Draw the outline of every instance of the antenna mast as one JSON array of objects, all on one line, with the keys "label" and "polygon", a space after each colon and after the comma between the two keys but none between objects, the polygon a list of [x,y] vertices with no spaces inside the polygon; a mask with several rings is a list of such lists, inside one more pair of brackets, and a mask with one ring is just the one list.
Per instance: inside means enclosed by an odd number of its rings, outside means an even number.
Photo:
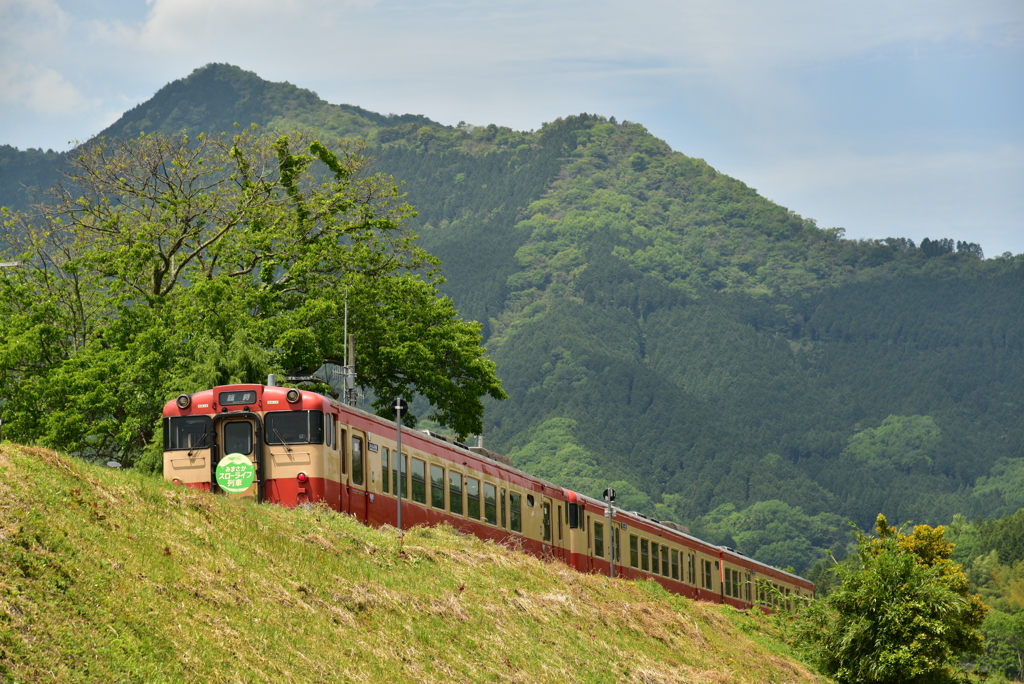
[{"label": "antenna mast", "polygon": [[354,335],[348,335],[348,291],[346,288],[346,293],[344,315],[344,333],[345,344],[343,374],[344,384],[344,391],[343,398],[344,402],[352,406],[356,406],[359,396],[358,391],[355,386],[355,348]]}]

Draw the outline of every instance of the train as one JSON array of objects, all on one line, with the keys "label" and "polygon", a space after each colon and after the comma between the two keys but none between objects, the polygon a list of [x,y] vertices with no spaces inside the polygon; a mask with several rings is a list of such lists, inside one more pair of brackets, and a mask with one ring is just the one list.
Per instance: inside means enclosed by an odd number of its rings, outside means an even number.
[{"label": "train", "polygon": [[658,520],[564,488],[516,469],[508,458],[480,446],[468,446],[429,431],[401,429],[401,453],[398,449],[399,424],[313,391],[278,385],[270,376],[266,384],[232,384],[181,395],[166,404],[163,411],[163,474],[173,484],[290,507],[321,503],[373,527],[449,524],[465,533],[518,548],[536,556],[556,559],[581,572],[606,574],[627,579],[651,579],[672,592],[698,600],[771,611],[790,608],[814,596],[815,584],[804,578],[754,560],[733,549],[702,541],[677,524]]}]

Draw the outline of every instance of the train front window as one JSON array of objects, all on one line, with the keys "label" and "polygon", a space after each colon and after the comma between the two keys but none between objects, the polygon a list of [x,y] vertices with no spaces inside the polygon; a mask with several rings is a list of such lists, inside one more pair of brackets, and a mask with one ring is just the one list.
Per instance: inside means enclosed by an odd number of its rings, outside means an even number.
[{"label": "train front window", "polygon": [[248,455],[252,453],[253,426],[249,421],[242,422],[232,422],[224,424],[224,450],[225,454],[239,454]]},{"label": "train front window", "polygon": [[322,411],[313,410],[311,411],[282,411],[268,412],[265,417],[265,439],[267,444],[282,445],[307,444],[321,444],[324,440],[323,428],[324,416]]},{"label": "train front window", "polygon": [[211,441],[211,416],[201,415],[195,416],[171,417],[165,421],[164,444],[165,450],[184,450],[209,448]]}]

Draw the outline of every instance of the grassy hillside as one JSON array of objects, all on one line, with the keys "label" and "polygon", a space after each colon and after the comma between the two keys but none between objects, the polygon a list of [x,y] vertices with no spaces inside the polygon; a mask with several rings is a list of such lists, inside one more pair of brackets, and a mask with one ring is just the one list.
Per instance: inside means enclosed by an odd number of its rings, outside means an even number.
[{"label": "grassy hillside", "polygon": [[393,530],[369,530],[351,519],[320,508],[288,510],[187,491],[147,477],[95,467],[40,449],[7,445],[0,446],[0,682],[367,681],[818,682],[765,634],[766,620],[673,597],[653,583],[629,583],[575,573],[561,564],[544,562],[458,534],[451,528],[411,530],[401,540]]}]

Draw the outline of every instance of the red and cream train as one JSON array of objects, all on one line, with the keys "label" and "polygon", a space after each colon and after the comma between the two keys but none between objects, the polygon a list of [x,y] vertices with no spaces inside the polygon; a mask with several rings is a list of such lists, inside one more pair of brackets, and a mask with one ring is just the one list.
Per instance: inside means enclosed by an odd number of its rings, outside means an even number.
[{"label": "red and cream train", "polygon": [[535,555],[555,557],[582,572],[610,573],[627,578],[651,578],[674,592],[700,600],[727,603],[739,608],[785,604],[788,596],[813,596],[814,585],[805,579],[761,563],[725,547],[715,546],[689,535],[676,524],[659,522],[637,513],[614,508],[609,522],[607,504],[518,471],[506,458],[482,448],[468,447],[422,431],[403,429],[402,456],[396,465],[396,424],[317,393],[272,385],[246,384],[219,387],[176,398],[164,407],[164,478],[194,488],[218,491],[216,464],[227,455],[245,455],[256,474],[254,483],[239,495],[289,507],[321,501],[372,526],[397,524],[397,490],[402,486],[402,527],[446,523],[485,539],[514,544]]}]

